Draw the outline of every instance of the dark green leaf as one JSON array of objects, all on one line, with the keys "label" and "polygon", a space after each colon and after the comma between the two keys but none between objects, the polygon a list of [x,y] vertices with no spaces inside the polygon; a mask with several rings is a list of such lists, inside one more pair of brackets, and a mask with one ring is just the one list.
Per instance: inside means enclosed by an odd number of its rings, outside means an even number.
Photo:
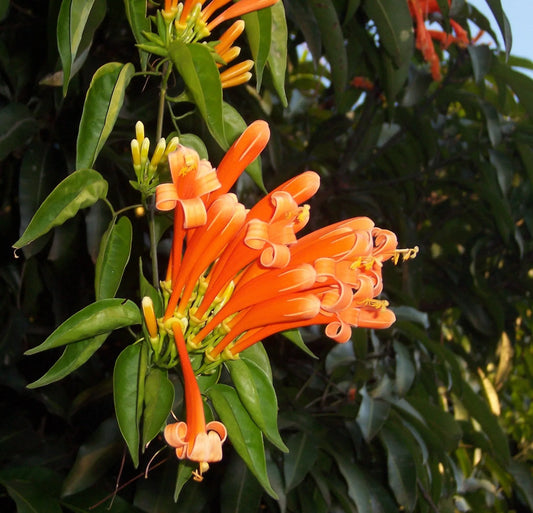
[{"label": "dark green leaf", "polygon": [[121,433],[127,445],[135,467],[137,467],[139,462],[139,444],[140,440],[139,427],[139,418],[140,414],[138,402],[142,401],[142,396],[140,384],[141,380],[144,384],[144,374],[146,369],[142,369],[142,360],[143,344],[135,344],[126,347],[120,354],[116,360],[113,375],[113,392],[116,416]]},{"label": "dark green leaf", "polygon": [[119,298],[100,300],[84,308],[65,321],[40,345],[28,350],[25,354],[30,355],[50,349],[111,332],[116,329],[142,323],[139,308],[132,301]]},{"label": "dark green leaf", "polygon": [[308,347],[305,343],[299,330],[297,328],[295,329],[287,330],[282,332],[282,335],[286,338],[305,353],[315,359],[319,359]]},{"label": "dark green leaf", "polygon": [[168,372],[164,369],[152,368],[145,381],[142,433],[142,443],[144,448],[160,432],[163,427],[172,407],[174,396],[174,387],[172,383],[168,378]]},{"label": "dark green leaf", "polygon": [[314,14],[320,30],[325,51],[325,55],[331,67],[331,76],[336,98],[338,102],[344,93],[347,82],[347,70],[348,64],[343,32],[334,4],[332,0],[311,0],[309,4]]},{"label": "dark green leaf", "polygon": [[206,45],[198,43],[186,44],[180,41],[174,41],[169,48],[169,55],[186,85],[189,93],[192,97],[211,134],[220,146],[224,149],[229,148],[223,120],[223,113],[222,90],[219,72],[212,54]]},{"label": "dark green leaf", "polygon": [[375,23],[380,39],[380,43],[392,58],[397,68],[409,61],[412,55],[414,43],[413,38],[412,21],[407,2],[396,2],[396,0],[367,0],[364,4],[364,8],[368,15]]},{"label": "dark green leaf", "polygon": [[262,488],[241,459],[237,457],[233,457],[225,471],[221,484],[221,500],[220,507],[221,513],[251,513],[259,510],[262,493]]},{"label": "dark green leaf", "polygon": [[503,10],[500,0],[486,0],[497,22],[503,36],[505,45],[506,54],[509,55],[511,50],[512,44],[512,34],[510,24],[508,19]]},{"label": "dark green leaf", "polygon": [[257,365],[253,361],[237,359],[226,363],[228,369],[235,387],[244,406],[253,420],[269,440],[282,451],[288,450],[280,436],[277,425],[277,420],[278,404],[274,388],[271,381],[265,372]]},{"label": "dark green leaf", "polygon": [[255,67],[256,79],[256,86],[259,91],[261,86],[263,71],[270,53],[270,49],[272,32],[272,13],[270,8],[252,12],[242,17],[245,22],[245,28],[247,37]]},{"label": "dark green leaf", "polygon": [[75,65],[77,59],[84,61],[94,33],[105,15],[105,0],[63,0],[60,9],[57,22],[57,44],[63,71],[63,95],[66,95],[70,80],[81,64]]},{"label": "dark green leaf", "polygon": [[370,442],[376,434],[378,434],[389,415],[390,409],[390,403],[381,399],[375,399],[370,396],[366,390],[366,388],[361,389],[362,400],[356,419],[367,442]]},{"label": "dark green leaf", "polygon": [[272,27],[270,48],[270,52],[267,60],[269,69],[271,74],[274,87],[284,107],[288,105],[285,89],[285,76],[287,64],[287,42],[288,32],[283,2],[279,1],[271,7],[272,19]]},{"label": "dark green leaf", "polygon": [[262,435],[260,430],[252,420],[234,388],[222,384],[218,384],[211,387],[207,393],[212,402],[215,409],[227,429],[229,438],[235,449],[247,465],[250,470],[260,483],[268,494],[275,498],[277,497],[269,482],[266,467],[266,461]]},{"label": "dark green leaf", "polygon": [[289,451],[284,457],[283,469],[285,478],[285,491],[288,492],[300,484],[306,476],[312,469],[318,455],[318,449],[316,441],[306,433],[301,432],[292,434],[287,443]]},{"label": "dark green leaf", "polygon": [[[142,43],[146,40],[143,35],[143,31],[149,32],[151,28],[150,21],[146,14],[147,4],[145,0],[124,0],[124,4],[127,18],[136,42],[138,43]],[[146,69],[146,65],[148,58],[147,52],[140,51],[141,64],[143,70]]]},{"label": "dark green leaf", "polygon": [[79,127],[77,143],[76,169],[92,167],[98,155],[110,134],[113,128],[123,103],[126,89],[134,73],[134,66],[130,63],[124,64],[116,62],[111,62],[103,65],[94,74],[87,94]]},{"label": "dark green leaf", "polygon": [[113,219],[102,238],[99,252],[95,268],[95,296],[97,300],[114,297],[120,285],[125,268],[129,260],[131,250],[132,238],[132,226],[130,220],[124,216],[117,220]]},{"label": "dark green leaf", "polygon": [[86,362],[102,345],[109,335],[105,333],[88,339],[68,344],[59,358],[47,372],[39,379],[26,386],[31,389],[47,385],[62,379],[74,371]]},{"label": "dark green leaf", "polygon": [[245,350],[239,354],[240,359],[251,361],[257,365],[267,376],[271,383],[272,381],[272,371],[269,358],[264,346],[260,341]]},{"label": "dark green leaf", "polygon": [[394,348],[396,355],[396,371],[395,380],[397,393],[401,396],[404,396],[409,390],[414,380],[416,372],[410,353],[404,345],[395,340],[394,343]]},{"label": "dark green leaf", "polygon": [[18,249],[28,244],[49,231],[54,227],[62,224],[67,220],[75,216],[79,210],[88,207],[100,199],[105,198],[107,194],[108,184],[97,171],[89,169],[83,169],[73,173],[66,178],[52,191],[39,208],[32,219],[19,240],[12,247]]},{"label": "dark green leaf", "polygon": [[498,62],[493,65],[492,70],[494,75],[508,84],[508,85],[518,97],[525,110],[528,112],[529,116],[533,116],[533,80],[526,75],[516,71],[504,64]]},{"label": "dark green leaf", "polygon": [[59,485],[59,478],[50,470],[33,465],[29,467],[15,467],[2,469],[0,472],[0,484],[4,486],[8,494],[17,505],[17,513],[63,513],[57,498]]},{"label": "dark green leaf", "polygon": [[115,418],[106,420],[100,424],[86,442],[81,445],[77,454],[73,465],[64,481],[62,491],[62,496],[72,495],[87,488],[93,484],[113,466],[123,450],[119,431],[117,427]]},{"label": "dark green leaf", "polygon": [[475,79],[478,84],[482,83],[485,77],[491,68],[493,55],[490,49],[487,45],[469,45],[468,50],[471,60]]},{"label": "dark green leaf", "polygon": [[417,478],[415,462],[406,442],[402,435],[400,430],[395,428],[392,423],[389,423],[381,429],[379,436],[387,451],[387,459],[388,479],[391,487],[399,504],[408,511],[413,511],[416,503],[417,493]]},{"label": "dark green leaf", "polygon": [[2,160],[14,150],[22,146],[34,135],[38,128],[36,120],[30,111],[25,105],[17,103],[10,103],[0,110],[0,125],[2,128],[0,135],[0,160]]}]

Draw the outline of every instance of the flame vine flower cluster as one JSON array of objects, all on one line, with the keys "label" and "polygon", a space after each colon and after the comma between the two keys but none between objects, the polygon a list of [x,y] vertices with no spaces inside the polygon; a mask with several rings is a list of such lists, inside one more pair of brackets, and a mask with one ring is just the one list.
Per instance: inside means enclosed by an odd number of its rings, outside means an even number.
[{"label": "flame vine flower cluster", "polygon": [[[175,0],[165,0],[163,8],[157,11],[155,18],[157,33],[142,32],[148,42],[137,45],[143,50],[162,57],[168,57],[170,45],[177,40],[186,43],[204,42],[220,24],[248,13],[272,6],[279,0],[239,0],[235,2],[228,0],[212,0],[204,6],[205,0],[186,0],[182,3]],[[219,69],[224,68],[220,73],[222,88],[228,88],[243,84],[249,81],[252,75],[250,71],[254,64],[250,59],[241,62],[228,67],[240,54],[241,48],[233,44],[245,29],[245,22],[241,18],[228,27],[217,40],[206,42],[212,51]]]},{"label": "flame vine flower cluster", "polygon": [[206,424],[201,396],[188,353],[202,354],[203,361],[196,373],[210,373],[225,360],[237,358],[242,351],[272,334],[298,327],[323,324],[327,336],[340,343],[350,339],[352,327],[387,328],[396,320],[386,301],[378,298],[382,290],[382,266],[386,260],[413,257],[417,250],[397,250],[397,239],[393,232],[376,227],[367,217],[348,219],[297,238],[309,219],[309,206],[304,204],[318,191],[320,179],[315,172],[307,171],[279,186],[249,210],[230,191],[240,175],[265,147],[270,137],[268,123],[257,120],[249,126],[230,148],[216,169],[193,149],[180,145],[168,157],[172,182],[157,185],[155,206],[162,212],[172,211],[174,215],[172,246],[165,280],[161,284],[165,305],[164,314],[157,319],[152,302],[147,296],[143,301],[144,318],[157,365],[168,367],[181,363],[185,386],[186,423],[182,421],[166,426],[165,437],[180,459],[186,458],[200,463],[197,479],[208,467],[208,463],[222,458],[221,446],[227,435],[225,427],[217,421]]}]

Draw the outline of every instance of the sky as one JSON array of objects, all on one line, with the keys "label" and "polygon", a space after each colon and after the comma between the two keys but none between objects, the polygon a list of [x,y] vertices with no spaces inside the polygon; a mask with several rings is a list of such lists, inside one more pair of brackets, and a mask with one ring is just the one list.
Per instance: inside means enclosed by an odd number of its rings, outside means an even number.
[{"label": "sky", "polygon": [[[524,57],[533,61],[533,33],[532,26],[533,4],[532,0],[501,0],[502,7],[510,22],[513,39],[511,54],[520,57]],[[468,2],[474,6],[486,16],[487,16],[499,37],[499,41],[503,48],[503,40],[497,24],[487,4],[486,0],[468,0]]]}]

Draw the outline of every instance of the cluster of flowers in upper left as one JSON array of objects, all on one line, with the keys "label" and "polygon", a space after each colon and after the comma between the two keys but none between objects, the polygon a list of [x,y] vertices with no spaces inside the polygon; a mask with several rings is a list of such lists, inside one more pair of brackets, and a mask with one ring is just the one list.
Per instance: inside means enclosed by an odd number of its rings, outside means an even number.
[{"label": "cluster of flowers in upper left", "polygon": [[203,364],[195,373],[208,373],[225,360],[237,358],[240,352],[268,336],[288,329],[325,323],[327,336],[338,342],[349,341],[352,327],[387,328],[396,320],[386,301],[376,298],[382,291],[382,265],[385,260],[412,257],[414,250],[396,250],[397,240],[392,232],[379,228],[367,217],[352,218],[310,233],[298,239],[297,234],[309,221],[309,206],[302,204],[318,191],[320,179],[315,172],[307,171],[282,184],[248,210],[230,190],[246,167],[255,160],[268,142],[270,134],[267,122],[257,121],[251,124],[230,148],[216,170],[193,149],[180,145],[167,157],[173,182],[157,185],[155,206],[162,211],[174,211],[172,246],[165,280],[161,284],[165,305],[164,315],[156,319],[152,300],[143,298],[143,311],[156,361],[168,366],[181,362],[185,385],[186,421],[167,425],[164,438],[175,448],[178,457],[200,462],[199,477],[209,464],[222,458],[221,446],[226,437],[226,428],[218,421],[206,424],[201,396],[188,353],[203,354]]},{"label": "cluster of flowers in upper left", "polygon": [[[202,41],[209,37],[218,26],[226,21],[239,17],[245,14],[271,6],[280,0],[239,0],[226,7],[232,0],[212,0],[204,6],[205,0],[186,0],[182,3],[175,0],[165,0],[163,9],[157,11],[156,20],[157,33],[143,32],[146,42],[139,44],[138,47],[150,53],[164,57],[168,57],[169,46],[175,41],[180,41],[184,43],[192,43]],[[233,45],[244,30],[245,22],[240,18],[227,28],[216,41],[208,42],[219,69],[222,88],[227,88],[243,84],[249,81],[252,75],[250,71],[254,64],[250,59],[241,62],[228,67],[226,66],[240,55],[240,47]]]}]

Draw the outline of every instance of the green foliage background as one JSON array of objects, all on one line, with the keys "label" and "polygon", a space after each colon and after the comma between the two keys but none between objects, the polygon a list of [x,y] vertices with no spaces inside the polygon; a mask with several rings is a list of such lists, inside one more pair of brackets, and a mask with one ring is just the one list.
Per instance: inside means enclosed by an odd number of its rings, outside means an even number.
[{"label": "green foliage background", "polygon": [[[203,139],[213,163],[219,161],[224,145],[244,128],[231,107],[248,123],[261,118],[270,123],[273,138],[263,155],[262,178],[268,190],[307,168],[321,173],[322,187],[311,203],[313,228],[348,217],[365,215],[398,234],[401,247],[421,247],[417,259],[386,270],[385,293],[399,320],[387,331],[356,330],[350,342],[336,346],[317,329],[301,330],[305,342],[319,358],[314,360],[281,335],[265,342],[279,406],[279,426],[288,454],[265,441],[268,481],[262,487],[230,443],[224,447],[224,461],[212,466],[203,483],[185,482],[186,464],[180,467],[159,436],[133,465],[114,417],[112,374],[116,358],[132,339],[126,328],[90,343],[99,351],[74,373],[43,388],[26,388],[52,366],[60,353],[51,351],[23,357],[24,352],[39,345],[60,323],[95,300],[94,278],[101,237],[111,220],[105,207],[98,201],[14,254],[12,248],[38,207],[58,183],[77,169],[94,167],[109,184],[105,192],[95,176],[95,197],[107,196],[117,210],[140,201],[128,182],[132,177],[129,148],[136,120],[142,119],[152,139],[156,131],[158,81],[133,74],[147,64],[147,55],[137,50],[129,21],[140,2],[94,1],[76,52],[56,35],[61,2],[0,2],[0,192],[1,196],[0,325],[0,510],[17,512],[108,511],[127,512],[377,512],[533,511],[532,299],[533,269],[533,81],[516,68],[533,68],[533,63],[512,56],[506,19],[499,0],[487,0],[500,26],[494,27],[467,2],[454,1],[449,14],[464,25],[469,18],[503,45],[452,47],[442,54],[443,82],[435,83],[414,44],[408,5],[393,0],[285,0],[288,32],[287,71],[283,55],[270,54],[259,67],[261,88],[241,87],[224,91],[225,110],[213,118],[212,97],[198,91],[174,112],[182,132]],[[84,103],[94,72],[102,66],[124,82],[124,100],[106,140],[76,141]],[[148,257],[145,218],[128,214],[117,236],[132,231],[131,252],[118,293],[139,302],[138,261]],[[203,390],[215,405],[232,393],[222,384],[203,383]],[[251,180],[241,180],[238,193],[250,203],[263,194]],[[370,78],[376,87],[366,92],[349,85],[355,75]],[[164,389],[164,376],[153,374],[151,387]],[[181,383],[175,379],[175,409],[180,407]],[[95,299],[122,303],[111,298],[116,290]],[[269,481],[278,500],[264,491]],[[167,116],[164,134],[175,129]],[[116,327],[133,325],[133,316]]]}]

